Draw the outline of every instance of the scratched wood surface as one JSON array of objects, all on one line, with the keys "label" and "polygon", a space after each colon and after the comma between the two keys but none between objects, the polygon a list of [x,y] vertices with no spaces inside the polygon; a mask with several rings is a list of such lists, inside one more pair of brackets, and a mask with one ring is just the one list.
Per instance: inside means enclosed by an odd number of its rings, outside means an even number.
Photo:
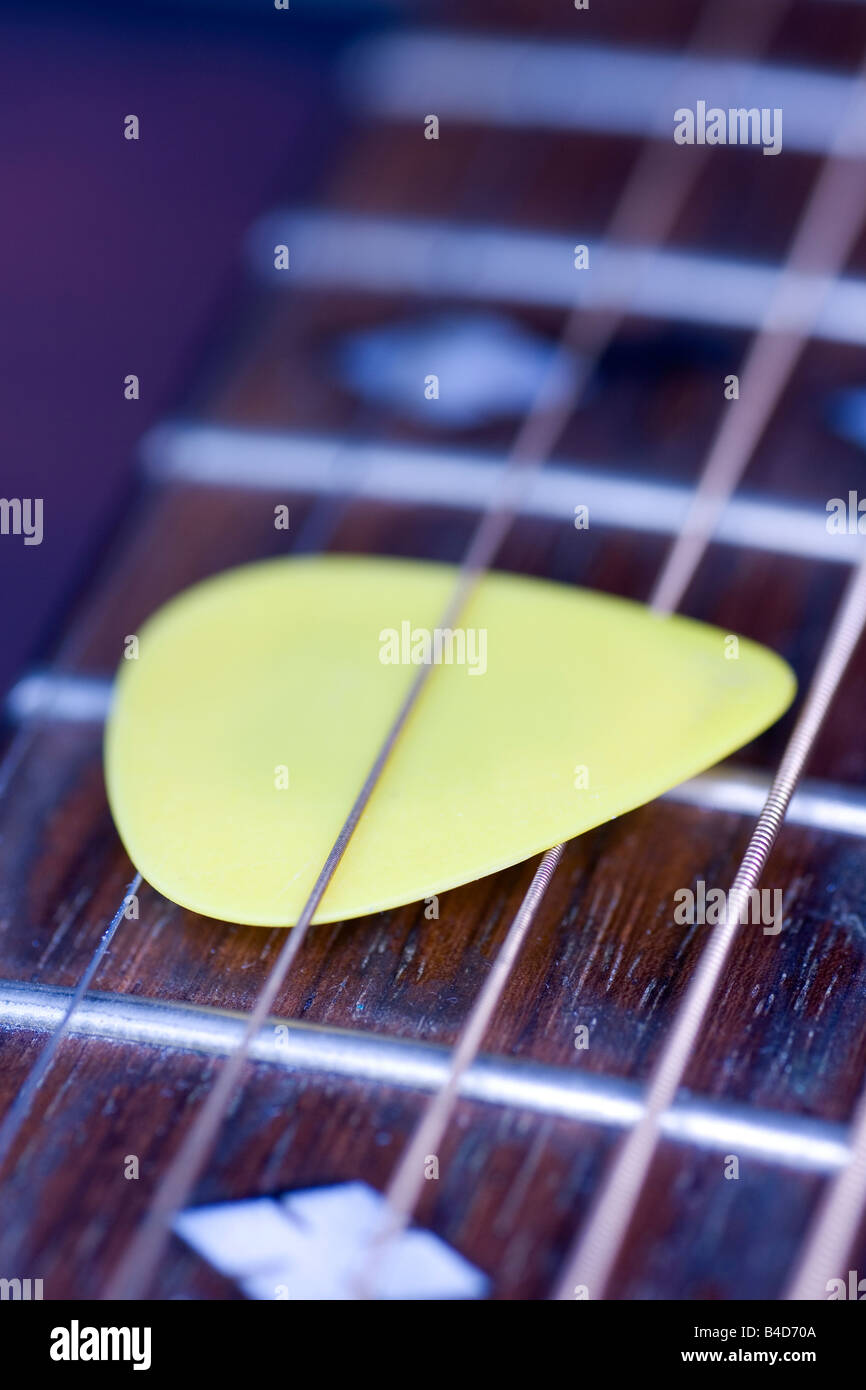
[{"label": "scratched wood surface", "polygon": [[[673,925],[674,892],[699,880],[727,887],[748,839],[749,818],[660,801],[570,843],[485,1043],[485,1052],[638,1083],[647,1078],[708,929]],[[745,928],[686,1080],[693,1095],[836,1125],[847,1122],[866,1073],[866,853],[862,840],[792,824],[784,829],[763,881],[784,891],[785,930],[776,938]],[[47,1297],[98,1296],[220,1063],[193,1053],[74,1037],[67,1040],[18,1143],[0,1195],[5,1277],[44,1277]],[[206,574],[317,539],[327,549],[460,560],[477,516],[471,512],[244,488],[241,468],[234,488],[143,481],[71,602],[63,636],[45,658],[72,674],[110,676],[128,633],[169,596]],[[104,801],[100,728],[44,719],[26,726],[11,744],[0,812],[0,975],[7,980],[73,987],[132,874]],[[442,1044],[453,1043],[535,869],[531,862],[441,896],[439,921],[426,921],[422,904],[313,930],[274,1007],[280,1017]],[[349,131],[341,165],[323,172],[322,203],[332,208],[461,218],[599,235],[639,146],[634,139],[472,131],[418,154],[418,132],[362,123]],[[544,1298],[591,1198],[616,1135],[608,1128],[464,1100],[441,1153],[441,1181],[428,1186],[419,1217],[491,1275],[496,1298]],[[449,432],[371,410],[334,376],[334,353],[345,332],[463,306],[384,295],[251,291],[235,325],[216,338],[200,377],[185,390],[186,415],[236,426],[294,429],[503,454],[515,419]],[[722,1180],[722,1154],[665,1142],[612,1289],[619,1298],[777,1296],[824,1180],[817,1174],[749,1159],[737,1184]],[[202,1202],[360,1177],[382,1189],[424,1099],[417,1091],[254,1065],[195,1196]],[[628,319],[561,443],[556,457],[666,481],[694,483],[721,405],[720,379],[741,362],[745,334]],[[140,920],[123,923],[94,983],[97,990],[248,1010],[279,949],[283,934],[204,920],[143,887]],[[684,605],[688,613],[772,645],[807,683],[845,579],[845,567],[720,544],[711,548]],[[831,433],[827,405],[837,389],[863,383],[862,352],[835,344],[810,344],[745,480],[748,492],[818,505],[863,483],[863,454]],[[775,261],[782,255],[818,162],[807,156],[752,161],[729,149],[706,171],[673,239],[681,245]],[[552,521],[519,519],[496,560],[501,567],[644,599],[665,554],[665,538],[614,526],[581,532]],[[774,56],[850,69],[866,28],[857,6],[794,4],[771,49]],[[858,787],[866,774],[862,717],[866,651],[859,651],[810,765],[810,775]],[[621,5],[619,26],[599,6],[590,11],[593,37],[680,43],[696,7]],[[175,1242],[152,1293],[160,1297],[233,1298],[237,1291]],[[0,1032],[0,1105],[14,1098],[45,1036],[9,1027]],[[736,759],[769,772],[791,727],[790,715]],[[501,305],[511,317],[552,339],[562,315]],[[497,12],[497,24],[524,25],[527,8],[514,3]],[[274,502],[291,505],[289,536],[273,530]],[[124,1181],[123,1158],[140,1157],[141,1180]],[[552,8],[535,17],[540,31],[559,32]],[[866,240],[851,259],[851,272],[866,271]],[[590,1049],[574,1049],[578,1025],[590,1027]]]}]

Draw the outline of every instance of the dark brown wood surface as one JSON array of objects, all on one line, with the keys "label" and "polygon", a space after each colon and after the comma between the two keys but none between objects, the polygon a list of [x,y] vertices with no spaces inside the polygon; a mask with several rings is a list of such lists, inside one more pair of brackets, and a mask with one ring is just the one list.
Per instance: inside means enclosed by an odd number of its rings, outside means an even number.
[{"label": "dark brown wood surface", "polygon": [[[658,801],[570,843],[487,1038],[484,1052],[638,1083],[646,1080],[709,929],[673,925],[674,892],[701,879],[727,887],[750,834],[749,817]],[[776,938],[745,927],[686,1080],[694,1096],[844,1126],[866,1077],[866,850],[862,839],[788,824],[762,881],[785,892],[785,930]],[[0,1195],[4,1276],[44,1277],[46,1297],[98,1297],[220,1063],[195,1053],[68,1037],[17,1146]],[[328,549],[460,560],[477,517],[469,512],[244,489],[143,482],[74,601],[54,664],[70,674],[110,676],[129,634],[164,600],[205,574],[292,547],[315,527]],[[46,719],[26,725],[9,744],[0,814],[0,975],[7,980],[73,987],[132,874],[104,801],[100,728]],[[275,1005],[279,1017],[441,1044],[453,1044],[533,873],[532,862],[443,895],[437,922],[418,905],[313,930]],[[321,199],[332,207],[460,217],[600,235],[639,145],[626,138],[459,131],[419,154],[419,131],[367,125],[349,131],[342,164],[324,175]],[[442,1179],[427,1189],[420,1217],[492,1276],[497,1298],[547,1297],[617,1136],[610,1128],[463,1100],[440,1156]],[[723,1154],[665,1141],[612,1288],[618,1298],[777,1297],[825,1178],[793,1167],[743,1160],[739,1183],[723,1180]],[[319,431],[503,453],[517,422],[435,434],[394,415],[374,418],[331,374],[333,346],[346,329],[426,313],[437,305],[358,294],[255,292],[241,309],[244,334],[219,338],[184,413],[227,425]],[[421,1092],[252,1065],[195,1200],[232,1198],[360,1177],[381,1190],[425,1099]],[[694,483],[718,416],[723,375],[739,368],[747,337],[731,331],[627,320],[557,451],[621,475]],[[145,885],[139,921],[123,922],[94,984],[99,991],[249,1010],[283,934],[217,922],[181,910]],[[683,608],[690,614],[770,644],[808,681],[845,579],[845,567],[719,544],[711,547]],[[816,342],[809,347],[744,481],[745,491],[818,505],[863,483],[863,454],[830,433],[825,410],[831,391],[864,382],[862,351]],[[673,238],[678,245],[779,260],[819,163],[809,156],[752,161],[728,149],[708,169]],[[496,562],[504,568],[645,599],[665,554],[665,539],[625,529],[573,527],[520,518]],[[854,6],[796,4],[774,43],[775,55],[851,67],[854,43],[866,43],[866,14]],[[855,787],[866,775],[863,710],[866,652],[861,646],[810,763],[810,775]],[[237,1291],[175,1241],[152,1293],[159,1297],[236,1298]],[[663,45],[681,41],[695,6],[619,6],[630,33]],[[0,1033],[0,1105],[15,1097],[45,1035],[8,1029]],[[791,714],[737,758],[768,772],[780,758]],[[507,307],[508,313],[553,338],[562,317]],[[276,500],[292,509],[289,537],[272,528]],[[125,1155],[141,1158],[140,1181],[123,1179]],[[523,5],[497,12],[497,23],[523,24]],[[603,5],[592,10],[595,37],[611,27]],[[851,259],[851,271],[866,272],[866,238]],[[590,1049],[574,1050],[577,1025],[590,1027]]]}]

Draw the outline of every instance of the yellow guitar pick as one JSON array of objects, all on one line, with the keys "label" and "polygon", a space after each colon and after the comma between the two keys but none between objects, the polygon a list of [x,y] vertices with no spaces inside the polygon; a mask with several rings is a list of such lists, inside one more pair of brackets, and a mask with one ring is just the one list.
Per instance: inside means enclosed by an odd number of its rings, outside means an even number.
[{"label": "yellow guitar pick", "polygon": [[420,900],[513,864],[646,802],[729,754],[776,720],[793,698],[795,683],[787,663],[760,645],[684,618],[656,616],[642,605],[597,593],[501,573],[485,575],[452,633],[436,630],[458,574],[450,565],[363,557],[324,556],[256,562],[199,584],[164,605],[139,631],[138,658],[122,661],[104,746],[108,795],[120,836],[143,877],[174,902],[216,918],[266,926],[293,925],[379,748],[423,660],[434,668],[317,913],[316,921],[337,920]]}]

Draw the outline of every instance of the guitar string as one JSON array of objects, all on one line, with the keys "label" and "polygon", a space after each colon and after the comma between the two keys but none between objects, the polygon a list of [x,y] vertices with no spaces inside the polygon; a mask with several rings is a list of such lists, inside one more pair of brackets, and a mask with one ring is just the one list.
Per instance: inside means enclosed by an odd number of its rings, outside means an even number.
[{"label": "guitar string", "polygon": [[[295,926],[280,953],[256,1001],[241,1041],[223,1068],[160,1183],[149,1210],[109,1283],[106,1297],[132,1299],[150,1283],[176,1215],[185,1204],[210,1153],[245,1064],[254,1036],[262,1025],[302,945],[309,925],[386,763],[423,690],[432,668],[422,664]],[[477,524],[458,574],[455,590],[439,625],[445,629],[456,624],[484,571],[489,567],[510,527],[527,477],[547,457],[566,425],[590,372],[618,327],[620,316],[615,312],[584,318],[578,306],[568,315],[545,380],[510,449],[495,498]],[[615,210],[611,227],[617,237],[646,234],[647,208],[653,209],[651,239],[661,241],[672,227],[680,205],[675,189],[690,186],[691,174],[683,162],[673,162],[668,146],[645,145]],[[725,32],[730,23],[730,7],[717,3],[701,13],[697,34],[700,44],[719,24]],[[755,42],[763,43],[787,3],[779,0],[751,17]],[[536,876],[537,899],[555,865],[552,850]],[[563,392],[561,384],[570,368],[572,372],[571,390]],[[668,185],[669,199],[658,198],[658,187]],[[573,356],[578,351],[581,369],[574,371]],[[681,61],[687,72],[688,50]]]},{"label": "guitar string", "polygon": [[[735,490],[806,345],[829,284],[847,260],[866,215],[866,190],[858,179],[852,193],[852,165],[837,156],[853,124],[850,119],[842,123],[833,152],[818,172],[802,213],[775,293],[761,327],[748,348],[740,375],[743,393],[735,411],[725,405],[682,530],[673,542],[651,592],[650,605],[658,613],[669,613],[678,606],[711,540],[722,511]],[[563,844],[546,852],[497,956],[490,975],[468,1017],[454,1051],[449,1074],[425,1108],[385,1190],[388,1212],[373,1241],[374,1251],[360,1278],[359,1287],[362,1297],[373,1297],[376,1274],[395,1239],[409,1224],[426,1185],[423,1161],[438,1150],[458,1100],[461,1079],[477,1055],[546,889],[562,856]],[[805,299],[797,277],[811,273],[812,277]]]},{"label": "guitar string", "polygon": [[762,389],[753,396],[743,392],[736,410],[724,412],[688,515],[650,599],[652,608],[667,613],[678,605],[701,556],[707,535],[714,530],[727,497],[731,459],[747,461],[764,431],[808,341],[809,334],[789,324],[814,324],[832,278],[842,270],[854,246],[866,215],[866,188],[858,162],[844,155],[851,129],[866,119],[866,65],[860,71],[858,89],[847,119],[843,121],[834,149],[822,165],[801,218],[782,275],[765,320],[752,343],[741,374],[747,380],[761,381]]},{"label": "guitar string", "polygon": [[53,1062],[57,1049],[68,1031],[71,1020],[79,1006],[125,914],[130,897],[136,894],[142,882],[142,874],[136,873],[126,889],[123,899],[100,939],[68,1002],[66,1009],[27,1075],[25,1081],[0,1124],[0,1173],[2,1171],[13,1143]]},{"label": "guitar string", "polygon": [[[804,703],[728,897],[726,919],[710,936],[650,1079],[643,1116],[618,1149],[598,1195],[566,1262],[554,1297],[571,1300],[578,1285],[587,1288],[595,1299],[603,1297],[649,1172],[658,1143],[661,1119],[680,1087],[739,927],[741,909],[759,880],[818,732],[866,621],[866,559],[852,576]],[[784,277],[768,319],[777,331],[762,349],[757,342],[748,359],[761,365],[776,399],[804,345],[787,325],[793,309],[816,313],[832,279],[850,255],[866,215],[866,185],[859,162],[846,157],[850,133],[862,122],[866,97],[866,57],[851,102],[842,119],[833,152],[820,173],[791,253],[799,273],[811,271],[812,281],[797,281],[795,307]],[[678,593],[696,546],[693,532],[682,546],[675,542],[669,572],[658,587],[656,599]],[[755,407],[734,441],[747,441],[766,413]],[[712,496],[706,493],[692,515],[693,529],[703,517],[717,515]],[[815,276],[816,262],[823,245],[825,224],[834,262]],[[720,476],[732,440],[725,437],[725,452],[712,451],[715,477]]]},{"label": "guitar string", "polygon": [[848,1274],[846,1257],[851,1249],[862,1221],[866,1197],[866,1088],[858,1100],[851,1129],[850,1160],[829,1184],[810,1225],[791,1280],[783,1296],[787,1300],[822,1300],[827,1297],[830,1278],[843,1278]]},{"label": "guitar string", "polygon": [[852,574],[807,696],[729,894],[723,923],[714,929],[702,953],[647,1086],[643,1114],[618,1151],[566,1263],[554,1297],[571,1300],[580,1288],[595,1300],[603,1297],[643,1190],[658,1145],[661,1117],[670,1107],[681,1086],[709,1008],[720,981],[751,892],[760,880],[792,795],[854,649],[866,626],[866,559]]}]

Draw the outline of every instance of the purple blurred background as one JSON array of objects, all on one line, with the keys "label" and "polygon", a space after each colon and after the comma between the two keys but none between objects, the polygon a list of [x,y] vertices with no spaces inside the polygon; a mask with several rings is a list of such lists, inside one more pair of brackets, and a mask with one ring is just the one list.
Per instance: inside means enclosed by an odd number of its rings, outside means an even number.
[{"label": "purple blurred background", "polygon": [[[55,638],[70,600],[88,573],[130,487],[137,439],[154,419],[182,405],[201,351],[228,316],[238,282],[240,239],[256,213],[274,200],[303,193],[320,169],[328,135],[325,93],[334,25],[325,37],[293,22],[290,42],[279,40],[279,14],[256,19],[212,9],[204,23],[195,5],[169,13],[144,7],[114,15],[89,8],[39,8],[39,19],[22,18],[19,7],[0,11],[0,104],[6,144],[2,230],[2,328],[0,497],[44,497],[44,543],[25,547],[22,536],[0,535],[0,693]],[[132,371],[142,379],[139,402],[124,400],[123,378]],[[140,141],[123,139],[123,118],[133,112],[141,119]]]}]

